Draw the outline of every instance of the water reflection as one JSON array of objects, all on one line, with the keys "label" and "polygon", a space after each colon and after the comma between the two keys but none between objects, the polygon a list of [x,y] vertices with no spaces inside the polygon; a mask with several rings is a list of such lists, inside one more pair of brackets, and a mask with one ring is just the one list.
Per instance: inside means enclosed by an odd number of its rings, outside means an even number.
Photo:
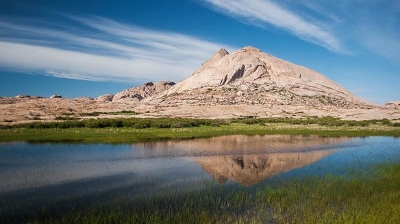
[{"label": "water reflection", "polygon": [[128,174],[134,177],[134,183],[152,180],[154,186],[170,186],[182,178],[186,180],[203,179],[210,175],[222,183],[229,179],[244,185],[251,185],[271,176],[310,164],[332,153],[334,149],[343,143],[347,143],[352,140],[348,138],[327,138],[315,136],[293,136],[285,135],[255,136],[236,135],[178,141],[168,141],[144,143],[129,145],[79,144],[41,144],[13,143],[0,145],[0,192],[13,191],[73,182],[89,179],[93,180],[106,177],[109,179],[120,174]]},{"label": "water reflection", "polygon": [[332,147],[340,147],[340,144],[348,143],[353,138],[345,137],[325,137],[310,135],[302,136],[304,135],[250,135],[232,135],[230,136],[222,136],[209,138],[175,141],[176,140],[169,141],[151,142],[135,144],[132,147],[137,155],[141,155],[145,157],[186,156],[208,156],[223,155],[265,153],[288,152],[314,151],[317,150],[332,149]]},{"label": "water reflection", "polygon": [[225,183],[228,179],[241,184],[241,185],[248,186],[253,185],[269,177],[285,172],[311,164],[334,152],[334,150],[322,150],[320,151],[316,151],[292,153],[276,153],[257,155],[231,155],[200,158],[195,159],[196,162],[200,164],[204,171],[212,175],[214,179],[221,183]]},{"label": "water reflection", "polygon": [[262,136],[258,135],[250,136],[242,135],[236,135],[232,136],[224,136],[202,139],[179,141],[171,141],[144,143],[134,145],[135,149],[140,148],[144,156],[150,157],[181,156],[193,157],[193,161],[197,163],[218,182],[223,183],[229,180],[248,186],[253,185],[269,177],[311,164],[333,153],[335,147],[340,147],[340,144],[349,142],[351,138],[343,137],[329,137],[311,136],[269,135]]}]

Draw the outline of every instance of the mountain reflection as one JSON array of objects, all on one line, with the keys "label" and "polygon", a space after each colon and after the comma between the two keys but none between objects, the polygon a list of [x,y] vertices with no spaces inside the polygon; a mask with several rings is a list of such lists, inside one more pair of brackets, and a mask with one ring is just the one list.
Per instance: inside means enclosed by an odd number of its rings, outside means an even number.
[{"label": "mountain reflection", "polygon": [[276,135],[267,135],[263,136],[257,135],[250,136],[244,135],[233,135],[208,138],[177,141],[170,141],[135,144],[136,150],[142,149],[136,152],[147,158],[154,157],[187,157],[200,165],[204,171],[213,176],[213,178],[222,183],[230,180],[247,186],[255,184],[262,180],[275,175],[295,169],[311,164],[331,154],[340,144],[347,143],[351,139],[346,137],[335,137]]},{"label": "mountain reflection", "polygon": [[203,170],[212,175],[214,179],[221,183],[225,183],[228,179],[246,186],[253,185],[269,177],[285,172],[311,164],[334,152],[334,150],[324,150],[320,151],[299,152],[293,153],[272,153],[260,155],[231,155],[196,158],[195,161],[200,164]]},{"label": "mountain reflection", "polygon": [[347,142],[351,140],[351,138],[345,137],[324,137],[312,135],[305,136],[299,135],[250,135],[232,135],[230,136],[223,136],[199,139],[181,140],[175,140],[154,142],[138,143],[132,146],[136,155],[140,155],[144,157],[167,157],[171,156],[175,157],[186,156],[211,156],[226,155],[249,154],[275,153],[292,152],[304,152],[331,149],[339,144]]}]

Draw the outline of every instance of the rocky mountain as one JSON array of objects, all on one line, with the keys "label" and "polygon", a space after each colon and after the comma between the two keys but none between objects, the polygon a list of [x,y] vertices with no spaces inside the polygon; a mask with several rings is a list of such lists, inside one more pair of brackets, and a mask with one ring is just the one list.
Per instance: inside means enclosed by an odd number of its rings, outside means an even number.
[{"label": "rocky mountain", "polygon": [[[196,71],[190,76],[176,84],[168,81],[156,82],[148,82],[140,86],[127,89],[118,93],[102,95],[95,99],[85,97],[70,99],[55,95],[49,98],[20,95],[16,97],[0,97],[0,124],[7,124],[29,122],[36,120],[51,121],[64,116],[72,116],[82,119],[91,118],[80,114],[103,113],[100,117],[172,117],[215,118],[260,117],[287,117],[300,118],[310,116],[332,116],[352,120],[388,119],[393,120],[400,120],[400,105],[398,101],[390,102],[383,106],[370,103],[358,97],[323,75],[310,69],[283,60],[262,52],[254,47],[245,47],[230,54],[224,49],[219,50]],[[107,112],[127,111],[135,111],[137,115],[113,115]]]},{"label": "rocky mountain", "polygon": [[293,64],[265,53],[253,47],[245,47],[230,54],[224,49],[219,50],[214,56],[202,64],[201,68],[184,80],[178,83],[167,90],[145,100],[149,102],[157,102],[163,104],[191,104],[214,105],[256,105],[273,106],[277,105],[304,106],[315,108],[327,107],[332,108],[363,108],[372,107],[370,103],[356,96],[333,81],[317,72],[307,68]]}]

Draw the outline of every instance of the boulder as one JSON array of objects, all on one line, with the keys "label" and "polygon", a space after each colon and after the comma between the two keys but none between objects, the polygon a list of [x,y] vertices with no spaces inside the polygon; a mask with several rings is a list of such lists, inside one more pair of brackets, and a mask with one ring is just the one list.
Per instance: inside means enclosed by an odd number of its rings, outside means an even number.
[{"label": "boulder", "polygon": [[102,95],[96,98],[97,101],[106,102],[111,102],[113,100],[114,94],[106,94]]}]

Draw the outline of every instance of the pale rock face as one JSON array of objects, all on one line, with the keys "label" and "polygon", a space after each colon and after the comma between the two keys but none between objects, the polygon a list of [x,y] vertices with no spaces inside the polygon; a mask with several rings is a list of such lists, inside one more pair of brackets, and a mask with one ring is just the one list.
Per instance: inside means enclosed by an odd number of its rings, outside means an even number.
[{"label": "pale rock face", "polygon": [[[201,68],[187,78],[153,98],[168,100],[169,96],[182,95],[188,94],[192,96],[183,98],[193,98],[193,94],[197,91],[200,93],[202,89],[215,90],[214,92],[217,96],[222,88],[238,88],[245,91],[237,92],[236,97],[242,97],[251,94],[254,99],[261,99],[260,94],[267,94],[269,99],[262,102],[282,101],[286,104],[291,101],[305,103],[313,98],[321,98],[321,101],[330,101],[338,107],[343,104],[349,105],[353,104],[362,105],[373,105],[354,95],[333,81],[317,72],[307,68],[293,64],[265,53],[253,47],[245,47],[230,54],[224,49],[219,50],[214,56],[202,64]],[[251,86],[258,91],[251,91]],[[249,99],[244,100],[249,104]],[[280,95],[276,94],[280,91]]]},{"label": "pale rock face", "polygon": [[141,101],[146,98],[152,96],[156,94],[164,91],[168,89],[175,84],[174,82],[166,81],[162,81],[160,82],[149,82],[144,84],[144,85],[128,89],[123,91],[116,94],[115,95],[112,100],[113,102],[120,101],[126,101],[126,100],[138,102]]}]

